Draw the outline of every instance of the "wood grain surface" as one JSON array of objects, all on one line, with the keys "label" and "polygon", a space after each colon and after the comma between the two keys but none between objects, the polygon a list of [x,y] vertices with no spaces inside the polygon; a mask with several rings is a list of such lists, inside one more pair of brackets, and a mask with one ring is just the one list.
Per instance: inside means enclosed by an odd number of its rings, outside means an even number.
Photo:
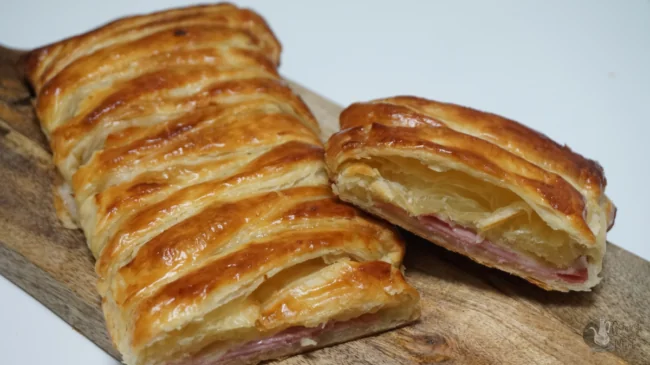
[{"label": "wood grain surface", "polygon": [[[484,364],[650,364],[650,263],[612,244],[608,244],[602,283],[591,293],[554,293],[544,291],[510,275],[481,266],[404,232],[408,244],[405,264],[408,280],[420,291],[422,298],[422,318],[418,323],[391,332],[293,357],[278,363],[287,364]],[[18,52],[0,47],[0,273],[39,301],[112,356],[120,358],[107,336],[95,288],[93,261],[81,232],[63,228],[55,216],[51,193],[53,170],[48,147],[35,118],[29,91],[15,69]],[[339,106],[298,85],[293,85],[321,121],[325,134],[337,130]],[[601,320],[610,321],[609,344],[604,348],[593,345],[594,328],[598,329]]]}]

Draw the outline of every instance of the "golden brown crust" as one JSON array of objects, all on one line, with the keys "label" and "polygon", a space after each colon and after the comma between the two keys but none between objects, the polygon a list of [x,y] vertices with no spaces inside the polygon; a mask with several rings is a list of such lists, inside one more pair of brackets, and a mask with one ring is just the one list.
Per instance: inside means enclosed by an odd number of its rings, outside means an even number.
[{"label": "golden brown crust", "polygon": [[[343,155],[356,152],[360,148],[368,150],[380,150],[388,148],[395,150],[410,151],[425,151],[429,155],[434,155],[465,165],[470,168],[517,186],[523,189],[541,204],[562,214],[572,223],[577,231],[584,236],[587,242],[594,242],[595,238],[584,219],[585,203],[581,195],[562,178],[554,174],[550,174],[521,158],[482,140],[445,128],[420,129],[399,127],[388,127],[382,124],[372,124],[366,128],[360,127],[347,129],[342,138],[337,135],[331,139],[331,153]],[[363,141],[361,146],[358,141]],[[344,138],[345,142],[340,141]]]},{"label": "golden brown crust", "polygon": [[[248,280],[248,276],[258,276],[274,267],[284,267],[290,262],[302,261],[325,254],[334,255],[344,253],[349,254],[360,253],[358,258],[362,260],[377,260],[381,258],[380,252],[367,252],[365,257],[361,256],[377,236],[353,232],[343,232],[338,231],[313,232],[283,235],[271,240],[248,244],[244,249],[238,250],[196,270],[163,287],[154,295],[144,300],[136,310],[139,314],[135,322],[133,345],[137,347],[151,340],[157,333],[152,333],[152,328],[160,332],[158,322],[171,322],[179,318],[179,312],[190,312],[206,300],[206,293],[216,293],[218,288],[232,285],[242,280]],[[299,303],[300,310],[308,310],[304,303]],[[271,320],[262,316],[259,320],[263,323]]]},{"label": "golden brown crust", "polygon": [[[318,123],[301,99],[278,76],[280,45],[264,21],[256,13],[227,4],[185,8],[121,19],[90,32],[31,52],[26,59],[27,75],[37,93],[37,112],[52,146],[54,161],[64,180],[57,205],[61,209],[71,203],[97,262],[98,286],[110,334],[127,364],[168,364],[213,349],[217,357],[243,344],[273,336],[288,328],[309,328],[346,321],[372,313],[385,313],[375,324],[363,324],[345,331],[342,338],[352,338],[413,320],[418,315],[417,294],[399,272],[405,248],[390,226],[371,219],[333,196],[328,183]],[[257,360],[304,351],[299,343],[255,356]],[[325,344],[338,341],[325,335]]]},{"label": "golden brown crust", "polygon": [[[179,37],[186,36],[184,27],[193,26],[220,26],[225,28],[242,29],[255,36],[264,52],[278,66],[281,48],[280,44],[262,17],[250,10],[238,8],[231,4],[224,3],[212,5],[201,5],[162,11],[145,15],[125,17],[114,21],[89,32],[40,48],[31,52],[26,56],[25,67],[27,76],[37,92],[71,62],[108,46],[140,38],[143,34],[147,35],[159,32],[164,32],[171,29],[173,34]],[[159,44],[160,48],[165,45]]]},{"label": "golden brown crust", "polygon": [[[251,221],[272,223],[274,216],[264,216],[264,214],[272,210],[285,199],[300,196],[307,200],[302,203],[299,199],[296,206],[291,206],[283,215],[294,219],[298,216],[304,215],[303,219],[326,215],[330,217],[346,217],[351,218],[358,215],[357,211],[348,206],[336,203],[330,199],[331,193],[326,189],[319,187],[304,187],[287,190],[281,193],[272,192],[220,205],[214,205],[204,210],[192,219],[184,221],[168,229],[147,243],[128,264],[119,269],[118,274],[124,282],[114,293],[115,300],[122,304],[138,291],[173,271],[167,263],[173,261],[175,267],[181,267],[202,260],[212,253],[203,242],[214,242],[212,249],[223,249],[232,237]],[[298,212],[300,205],[308,205],[309,212]],[[184,252],[193,252],[193,256],[187,256]]]},{"label": "golden brown crust", "polygon": [[[554,242],[560,252],[556,261],[577,260],[580,254],[589,257],[590,273],[597,275],[600,269],[605,248],[605,230],[613,225],[616,208],[604,193],[606,182],[601,165],[571,151],[568,147],[559,145],[547,137],[516,122],[499,116],[456,105],[407,96],[400,96],[363,103],[356,103],[345,109],[340,116],[341,131],[333,135],[328,142],[326,150],[328,169],[341,197],[385,218],[372,202],[391,202],[397,191],[401,199],[417,199],[408,194],[408,178],[395,184],[383,173],[403,176],[418,173],[418,181],[427,181],[426,172],[443,174],[447,171],[458,171],[469,181],[480,181],[515,193],[522,201],[518,206],[526,204],[550,226],[549,232],[564,231],[571,238],[564,243]],[[532,282],[544,282],[543,287],[558,290],[581,290],[582,286],[546,282],[524,272],[514,272]],[[479,262],[506,270],[505,265],[478,258]],[[441,241],[440,237],[419,231],[420,235],[434,241]],[[396,203],[392,203],[415,217],[419,214]],[[536,254],[550,261],[555,253]],[[404,227],[403,219],[388,219]],[[419,189],[427,192],[426,182],[420,182]],[[587,284],[592,286],[599,281],[594,276]],[[462,249],[446,245],[450,249],[458,251]],[[410,165],[400,169],[400,163]],[[494,234],[483,230],[483,234]]]},{"label": "golden brown crust", "polygon": [[[345,110],[341,118],[341,130],[363,123],[369,118],[368,112],[374,112],[374,116],[385,114],[401,114],[400,124],[416,122],[420,125],[443,126],[486,141],[527,160],[546,170],[562,176],[581,189],[591,192],[596,196],[603,194],[607,182],[602,167],[595,161],[584,157],[572,151],[569,147],[560,145],[546,136],[515,121],[498,115],[450,103],[444,103],[411,96],[400,96],[375,101],[371,104],[355,104]],[[390,125],[397,125],[393,121]]]},{"label": "golden brown crust", "polygon": [[[509,185],[524,189],[528,198],[565,219],[570,230],[580,237],[585,244],[595,244],[597,232],[590,225],[589,217],[606,204],[604,192],[606,181],[600,165],[573,152],[567,147],[562,147],[545,136],[514,121],[495,115],[456,105],[403,96],[352,105],[342,112],[340,122],[342,131],[332,136],[328,144],[327,159],[330,170],[336,172],[340,166],[350,159],[355,159],[368,150],[396,150],[411,151],[454,161],[499,180],[505,180]],[[613,225],[613,209],[608,209],[608,216]]]}]

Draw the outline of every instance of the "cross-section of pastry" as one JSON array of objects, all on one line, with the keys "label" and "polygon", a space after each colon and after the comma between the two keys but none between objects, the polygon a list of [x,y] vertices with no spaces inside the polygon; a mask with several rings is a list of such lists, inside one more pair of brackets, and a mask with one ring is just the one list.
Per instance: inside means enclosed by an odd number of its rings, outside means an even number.
[{"label": "cross-section of pastry", "polygon": [[583,157],[543,135],[516,122],[499,116],[456,105],[405,96],[353,104],[340,115],[341,131],[331,137],[327,145],[326,159],[336,193],[343,199],[450,250],[463,254],[478,262],[519,276],[548,290],[588,290],[598,283],[606,244],[606,232],[614,223],[615,207],[604,193],[606,182],[601,166],[596,162]]},{"label": "cross-section of pastry", "polygon": [[399,272],[405,248],[392,228],[335,199],[329,186],[317,121],[276,72],[281,47],[261,17],[254,13],[231,5],[198,6],[121,19],[97,29],[31,52],[25,60],[26,74],[37,95],[36,108],[44,130],[49,139],[62,182],[57,190],[57,207],[70,224],[81,226],[97,262],[98,286],[110,335],[127,364],[243,364],[281,357],[383,331],[415,320],[418,315],[418,295]]}]

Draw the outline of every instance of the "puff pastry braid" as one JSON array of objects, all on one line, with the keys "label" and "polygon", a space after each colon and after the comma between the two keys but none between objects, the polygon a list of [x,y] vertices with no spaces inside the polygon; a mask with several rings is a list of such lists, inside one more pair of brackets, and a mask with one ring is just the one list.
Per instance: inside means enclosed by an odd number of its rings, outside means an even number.
[{"label": "puff pastry braid", "polygon": [[207,364],[254,363],[352,339],[412,321],[418,316],[418,294],[405,282],[400,270],[404,246],[391,228],[336,200],[329,187],[317,122],[299,97],[277,75],[280,45],[260,15],[226,4],[190,7],[121,19],[92,31],[31,52],[26,59],[26,73],[37,95],[36,108],[62,178],[56,203],[70,225],[79,224],[97,261],[98,286],[109,331],[126,364]]},{"label": "puff pastry braid", "polygon": [[549,290],[587,290],[598,283],[606,244],[606,231],[614,223],[615,207],[604,193],[606,182],[601,166],[552,141],[547,137],[514,121],[461,106],[403,96],[355,104],[347,108],[340,116],[341,131],[331,137],[326,148],[326,159],[337,193],[341,198],[444,247],[463,254],[480,263],[512,273]]}]

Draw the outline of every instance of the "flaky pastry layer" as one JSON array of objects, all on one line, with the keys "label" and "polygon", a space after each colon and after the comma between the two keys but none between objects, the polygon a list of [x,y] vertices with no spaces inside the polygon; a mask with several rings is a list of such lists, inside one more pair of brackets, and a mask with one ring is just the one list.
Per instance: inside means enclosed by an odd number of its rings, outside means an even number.
[{"label": "flaky pastry layer", "polygon": [[604,193],[606,182],[600,165],[573,152],[567,147],[558,145],[547,137],[512,120],[456,105],[405,96],[354,104],[344,110],[340,117],[341,131],[331,136],[326,149],[326,161],[338,195],[343,199],[454,251],[462,253],[482,263],[516,274],[548,289],[563,290],[586,290],[598,283],[605,249],[606,232],[614,223],[615,207]]},{"label": "flaky pastry layer", "polygon": [[62,179],[55,188],[57,208],[68,226],[79,225],[97,262],[98,286],[110,335],[128,365],[223,363],[252,363],[292,354],[384,330],[415,320],[418,315],[418,296],[399,271],[405,247],[390,227],[335,199],[329,187],[317,121],[300,99],[277,74],[281,46],[260,15],[225,3],[184,8],[120,19],[90,32],[33,51],[25,58],[26,74],[36,93],[36,109]]}]

